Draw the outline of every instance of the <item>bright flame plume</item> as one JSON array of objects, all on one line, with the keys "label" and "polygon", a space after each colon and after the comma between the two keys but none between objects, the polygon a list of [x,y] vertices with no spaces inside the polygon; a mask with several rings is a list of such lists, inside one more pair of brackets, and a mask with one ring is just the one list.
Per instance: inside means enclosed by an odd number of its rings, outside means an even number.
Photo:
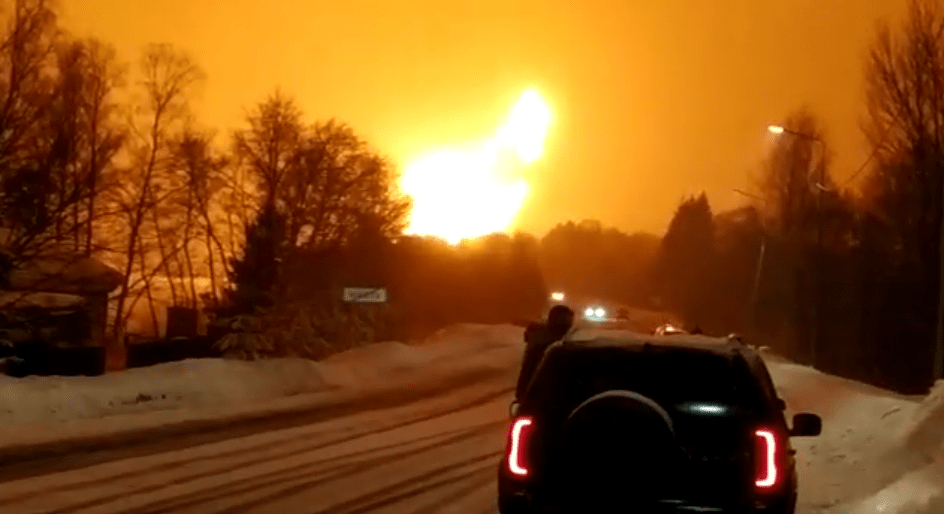
[{"label": "bright flame plume", "polygon": [[413,209],[407,233],[438,236],[454,245],[463,239],[509,229],[530,190],[522,175],[523,169],[538,160],[544,152],[544,142],[552,121],[551,109],[536,90],[528,89],[519,98],[506,121],[498,130],[495,136],[483,141],[470,150],[439,150],[420,158],[407,167],[401,181],[401,189],[413,199]]}]

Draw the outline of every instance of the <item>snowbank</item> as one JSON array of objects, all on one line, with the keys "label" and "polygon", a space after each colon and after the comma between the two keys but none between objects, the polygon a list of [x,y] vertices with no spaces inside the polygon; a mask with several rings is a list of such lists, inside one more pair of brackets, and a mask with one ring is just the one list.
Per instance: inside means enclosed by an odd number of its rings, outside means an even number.
[{"label": "snowbank", "polygon": [[891,431],[897,444],[886,449],[869,465],[879,472],[873,493],[837,512],[896,514],[938,514],[944,511],[944,381],[938,381],[927,396],[896,429]]},{"label": "snowbank", "polygon": [[786,400],[788,416],[798,412],[813,412],[823,417],[823,433],[818,438],[798,438],[793,441],[798,453],[801,495],[810,511],[840,514],[939,514],[944,512],[944,381],[939,381],[926,397],[917,402],[914,397],[900,395],[862,383],[828,375],[811,368],[779,360],[767,360],[779,394]]},{"label": "snowbank", "polygon": [[421,346],[411,346],[396,342],[386,342],[354,349],[317,362],[300,359],[279,359],[250,362],[220,359],[195,359],[130,370],[97,377],[30,377],[18,379],[0,375],[0,427],[36,423],[53,423],[182,408],[197,409],[254,403],[295,395],[340,390],[353,391],[391,384],[420,372],[427,376],[442,376],[493,367],[514,367],[520,355],[521,328],[512,326],[492,327],[461,325],[440,332]]},{"label": "snowbank", "polygon": [[0,424],[32,422],[62,422],[80,419],[188,406],[193,407],[256,401],[268,398],[323,390],[330,387],[317,363],[300,359],[283,359],[271,361],[247,362],[217,359],[195,359],[129,370],[97,377],[29,377],[18,379],[0,376]]},{"label": "snowbank", "polygon": [[[873,511],[833,510],[839,505],[847,505],[852,500],[879,490],[883,482],[888,482],[889,476],[881,476],[885,472],[898,473],[882,463],[882,456],[901,443],[895,431],[918,409],[918,403],[909,398],[862,383],[829,375],[809,367],[791,363],[781,358],[771,359],[765,356],[778,393],[786,401],[788,417],[800,412],[812,412],[823,418],[823,431],[819,437],[792,439],[796,449],[799,474],[801,505],[813,506],[812,512],[848,512],[872,514]],[[799,507],[797,512],[808,512]]]}]

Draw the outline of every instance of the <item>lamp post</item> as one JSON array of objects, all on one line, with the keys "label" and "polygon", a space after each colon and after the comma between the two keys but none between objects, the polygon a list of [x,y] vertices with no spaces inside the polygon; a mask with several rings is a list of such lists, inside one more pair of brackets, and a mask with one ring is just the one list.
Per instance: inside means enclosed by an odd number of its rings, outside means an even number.
[{"label": "lamp post", "polygon": [[[761,233],[761,238],[757,261],[750,300],[751,312],[750,314],[752,327],[755,333],[751,335],[757,338],[758,329],[759,291],[760,282],[762,277],[763,267],[766,249],[766,245],[767,235],[762,226]],[[762,201],[764,201],[756,195],[749,193],[739,189],[733,189],[737,193]]]},{"label": "lamp post", "polygon": [[[939,291],[936,334],[936,340],[933,371],[935,380],[940,380],[944,379],[944,209],[942,209],[941,218],[939,249]],[[944,195],[942,195],[942,204],[944,204]]]},{"label": "lamp post", "polygon": [[773,134],[780,135],[785,133],[803,139],[819,143],[821,152],[818,169],[819,175],[814,183],[812,179],[816,169],[810,170],[808,181],[812,189],[816,189],[818,193],[816,197],[816,247],[814,271],[815,276],[814,295],[814,321],[810,344],[810,363],[814,368],[817,366],[819,341],[822,331],[822,312],[824,290],[823,285],[823,208],[823,193],[828,190],[824,183],[825,179],[825,157],[826,147],[825,143],[820,137],[791,130],[779,125],[770,125],[767,130]]}]

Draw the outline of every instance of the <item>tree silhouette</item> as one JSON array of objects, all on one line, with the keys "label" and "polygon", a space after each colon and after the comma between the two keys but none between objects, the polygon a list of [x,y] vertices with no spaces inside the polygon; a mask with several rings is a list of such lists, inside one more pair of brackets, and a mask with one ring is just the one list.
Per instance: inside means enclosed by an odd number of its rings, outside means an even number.
[{"label": "tree silhouette", "polygon": [[548,287],[561,289],[575,301],[580,297],[602,297],[610,301],[646,307],[652,294],[651,268],[655,260],[660,240],[659,236],[643,233],[627,234],[613,228],[606,228],[597,220],[584,220],[578,223],[571,221],[559,224],[550,230],[540,241],[539,259]]},{"label": "tree silhouette", "polygon": [[272,202],[267,202],[254,222],[246,228],[244,253],[230,262],[229,287],[220,314],[224,316],[254,313],[258,307],[271,307],[276,301],[274,294],[279,281],[286,240],[285,219]]},{"label": "tree silhouette", "polygon": [[21,0],[16,2],[0,45],[0,99],[0,204],[0,221],[7,230],[2,242],[17,265],[51,252],[91,255],[93,251],[93,229],[100,214],[94,199],[99,195],[101,178],[122,143],[122,134],[116,123],[113,90],[121,79],[121,69],[115,64],[113,50],[94,40],[73,40],[61,34],[57,27],[55,14],[48,2],[40,0]]},{"label": "tree silhouette", "polygon": [[361,223],[370,223],[387,237],[399,234],[405,226],[410,201],[397,190],[397,173],[391,164],[375,152],[346,124],[331,120],[306,126],[301,122],[301,112],[291,97],[277,90],[248,114],[246,128],[237,132],[234,138],[234,150],[239,163],[250,171],[260,191],[260,201],[273,201],[286,216],[287,238],[294,246],[308,250],[335,249],[342,247],[356,237]]},{"label": "tree silhouette", "polygon": [[[132,123],[132,133],[137,136],[133,143],[131,163],[127,167],[115,170],[110,177],[108,200],[111,208],[119,214],[110,227],[112,234],[123,248],[121,254],[124,280],[116,298],[118,318],[113,327],[115,339],[121,344],[127,319],[141,295],[147,295],[152,319],[156,331],[158,323],[151,290],[151,280],[160,270],[173,286],[170,262],[182,250],[181,246],[172,247],[165,243],[167,233],[175,231],[177,227],[167,223],[180,220],[163,218],[157,212],[167,212],[170,200],[181,191],[180,181],[169,165],[172,134],[181,129],[189,114],[188,97],[193,88],[202,78],[202,73],[187,55],[168,45],[150,45],[143,54],[140,64],[143,79],[140,85],[145,103],[138,110],[144,125],[143,129]],[[152,262],[153,249],[148,244],[156,240],[157,262]]]},{"label": "tree silhouette", "polygon": [[[907,18],[896,35],[886,23],[880,27],[868,58],[866,73],[866,86],[868,115],[864,130],[874,149],[877,165],[869,172],[863,191],[870,205],[870,221],[880,227],[889,243],[888,261],[871,263],[871,276],[888,276],[895,282],[885,293],[900,321],[892,327],[878,327],[889,339],[903,341],[910,353],[924,357],[924,363],[931,360],[935,328],[942,345],[944,336],[944,317],[941,313],[941,277],[944,272],[944,239],[941,234],[944,211],[944,16],[938,4],[930,1],[912,0]],[[886,332],[897,327],[901,335]]]},{"label": "tree silhouette", "polygon": [[682,316],[688,323],[695,324],[702,323],[707,314],[703,308],[710,291],[708,279],[715,256],[715,229],[713,216],[706,194],[684,200],[677,209],[663,238],[659,255],[658,275],[665,302],[670,309]]}]

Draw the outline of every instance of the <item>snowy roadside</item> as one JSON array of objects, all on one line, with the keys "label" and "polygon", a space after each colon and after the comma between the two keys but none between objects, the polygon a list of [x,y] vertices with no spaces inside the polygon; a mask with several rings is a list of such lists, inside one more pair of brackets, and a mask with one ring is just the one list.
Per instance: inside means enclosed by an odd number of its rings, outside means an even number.
[{"label": "snowy roadside", "polygon": [[905,514],[939,514],[944,511],[944,381],[938,381],[928,396],[890,431],[889,437],[895,444],[878,448],[868,467],[851,477],[870,487],[867,494],[843,505],[834,513]]},{"label": "snowy roadside", "polygon": [[797,450],[800,484],[800,497],[797,513],[813,514],[940,514],[944,509],[944,382],[939,382],[926,397],[905,396],[862,383],[825,374],[814,369],[774,357],[766,359],[777,388],[788,405],[787,416],[799,412],[813,412],[823,417],[823,433],[817,438],[797,438],[792,442]]},{"label": "snowy roadside", "polygon": [[[382,343],[341,353],[318,363],[293,358],[253,363],[212,359],[174,363],[100,377],[0,378],[0,459],[44,445],[64,450],[73,441],[106,440],[118,445],[125,436],[241,423],[245,421],[339,406],[373,405],[371,399],[397,397],[406,402],[409,397],[466,386],[489,377],[508,376],[509,387],[521,357],[521,327],[510,326],[457,325],[441,331],[422,345]],[[944,512],[944,381],[924,397],[904,396],[861,383],[828,375],[765,352],[764,356],[780,394],[788,404],[788,416],[798,412],[814,412],[824,419],[821,437],[795,439],[800,479],[798,514],[928,514]]]},{"label": "snowy roadside", "polygon": [[395,342],[379,343],[338,354],[318,363],[297,358],[247,362],[219,359],[200,359],[165,364],[96,377],[29,377],[21,379],[0,376],[0,454],[19,448],[115,437],[177,425],[193,427],[202,423],[224,424],[358,401],[384,394],[411,391],[437,390],[495,374],[512,372],[521,357],[521,328],[512,326],[488,327],[462,324],[439,332],[420,347]]}]

